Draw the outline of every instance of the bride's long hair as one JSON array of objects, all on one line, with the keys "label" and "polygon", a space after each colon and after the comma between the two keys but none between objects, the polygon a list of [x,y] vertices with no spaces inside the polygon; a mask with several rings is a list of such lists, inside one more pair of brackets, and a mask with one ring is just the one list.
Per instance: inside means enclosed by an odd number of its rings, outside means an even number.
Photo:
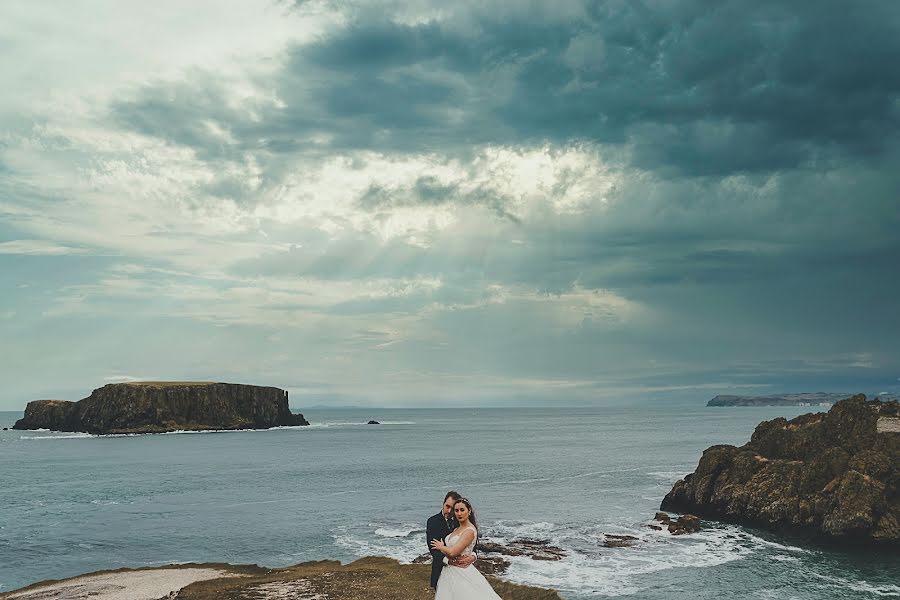
[{"label": "bride's long hair", "polygon": [[454,507],[456,503],[463,503],[467,507],[470,512],[469,518],[469,522],[478,530],[479,529],[476,518],[474,510],[469,500],[465,497],[461,497],[454,503]]}]

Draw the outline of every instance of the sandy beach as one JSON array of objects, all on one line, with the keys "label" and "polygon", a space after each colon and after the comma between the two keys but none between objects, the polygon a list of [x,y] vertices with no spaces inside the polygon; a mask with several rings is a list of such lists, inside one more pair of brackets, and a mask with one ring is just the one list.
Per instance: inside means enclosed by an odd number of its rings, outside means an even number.
[{"label": "sandy beach", "polygon": [[209,568],[169,568],[107,572],[84,575],[69,579],[30,586],[22,590],[0,595],[5,600],[78,600],[90,598],[94,600],[156,600],[178,591],[194,582],[220,578],[232,575],[227,571]]}]

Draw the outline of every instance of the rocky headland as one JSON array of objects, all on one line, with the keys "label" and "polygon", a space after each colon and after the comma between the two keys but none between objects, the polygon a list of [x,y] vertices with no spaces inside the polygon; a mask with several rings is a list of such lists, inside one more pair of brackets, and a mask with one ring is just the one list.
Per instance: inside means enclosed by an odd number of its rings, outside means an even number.
[{"label": "rocky headland", "polygon": [[837,402],[827,413],[811,413],[789,420],[780,418],[760,423],[744,446],[716,445],[705,450],[695,472],[678,481],[662,502],[661,509],[785,532],[851,545],[900,550],[900,402],[867,401],[863,394]]},{"label": "rocky headland", "polygon": [[287,392],[278,388],[238,384],[207,382],[131,382],[106,385],[92,391],[90,396],[76,402],[57,400],[37,400],[28,403],[23,417],[12,428],[22,430],[39,429],[96,434],[155,433],[183,430],[213,430],[262,429],[280,426],[309,425],[301,414],[292,414],[289,408]]},{"label": "rocky headland", "polygon": [[[346,565],[333,561],[309,562],[282,569],[268,569],[257,566],[238,566],[223,564],[196,564],[174,565],[149,569],[125,569],[89,574],[65,580],[44,582],[0,595],[0,600],[48,600],[52,598],[65,598],[69,600],[146,600],[160,598],[171,600],[258,600],[264,598],[291,600],[417,600],[434,596],[428,587],[430,565],[405,565],[389,558],[367,557]],[[491,578],[490,584],[504,600],[562,600],[555,591],[517,585]]]}]

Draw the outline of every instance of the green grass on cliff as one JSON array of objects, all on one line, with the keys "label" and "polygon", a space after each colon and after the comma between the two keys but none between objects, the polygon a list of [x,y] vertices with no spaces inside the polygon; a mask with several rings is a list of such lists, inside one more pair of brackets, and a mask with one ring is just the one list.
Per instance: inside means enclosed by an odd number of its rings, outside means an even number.
[{"label": "green grass on cliff", "polygon": [[213,385],[218,382],[204,381],[134,381],[132,382],[124,382],[125,385],[145,386],[156,387],[171,387],[197,385]]}]

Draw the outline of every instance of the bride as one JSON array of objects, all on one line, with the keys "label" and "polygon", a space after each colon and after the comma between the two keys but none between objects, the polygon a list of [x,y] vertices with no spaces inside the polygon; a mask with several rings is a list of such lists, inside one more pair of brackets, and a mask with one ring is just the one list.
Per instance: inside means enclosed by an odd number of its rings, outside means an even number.
[{"label": "bride", "polygon": [[[501,600],[484,577],[474,566],[464,567],[449,565],[443,568],[438,582],[435,600]],[[462,497],[454,505],[454,514],[459,526],[443,541],[436,539],[431,542],[431,547],[449,558],[472,555],[477,539],[477,523],[473,509],[468,499]]]}]

